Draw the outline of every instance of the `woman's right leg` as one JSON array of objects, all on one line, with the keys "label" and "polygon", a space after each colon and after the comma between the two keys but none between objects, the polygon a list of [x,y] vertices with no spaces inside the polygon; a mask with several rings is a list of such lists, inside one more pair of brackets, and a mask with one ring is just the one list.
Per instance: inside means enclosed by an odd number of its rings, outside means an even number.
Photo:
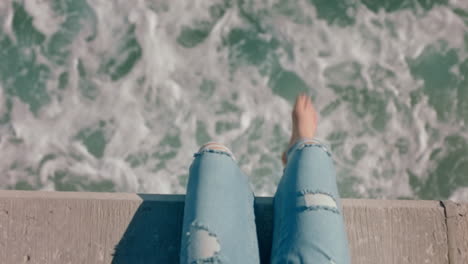
[{"label": "woman's right leg", "polygon": [[329,153],[322,144],[308,140],[300,141],[291,148],[284,174],[274,198],[274,209],[275,213],[274,234],[272,254],[272,263],[309,263],[346,264],[350,263],[346,233],[342,215],[333,162]]},{"label": "woman's right leg", "polygon": [[284,157],[286,165],[283,175],[274,198],[274,224],[272,258],[272,263],[309,263],[346,264],[350,263],[348,245],[336,181],[336,177],[332,158],[330,153],[325,146],[312,139],[315,132],[316,120],[312,120],[315,114],[310,102],[304,102],[309,105],[302,105],[305,99],[299,97],[293,113],[293,136],[291,140],[291,147]]}]

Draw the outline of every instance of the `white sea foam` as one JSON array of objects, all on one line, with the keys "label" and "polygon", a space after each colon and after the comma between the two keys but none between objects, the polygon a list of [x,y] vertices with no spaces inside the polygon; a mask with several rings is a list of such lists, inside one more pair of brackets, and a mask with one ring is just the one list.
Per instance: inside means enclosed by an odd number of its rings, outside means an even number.
[{"label": "white sea foam", "polygon": [[[25,170],[12,169],[13,163],[21,168],[32,167],[37,168],[43,189],[52,189],[54,173],[61,170],[93,180],[112,180],[117,191],[171,193],[185,192],[177,177],[186,175],[193,151],[197,150],[196,133],[197,121],[203,121],[212,139],[228,144],[240,159],[242,170],[251,175],[264,155],[277,161],[271,167],[274,175],[254,186],[258,195],[272,195],[281,172],[280,153],[272,153],[267,145],[274,141],[273,131],[278,125],[286,143],[290,129],[290,104],[272,92],[268,85],[268,77],[260,75],[257,68],[252,66],[240,67],[233,75],[228,65],[229,52],[221,40],[232,28],[245,26],[246,22],[239,17],[236,7],[231,8],[214,26],[206,41],[193,49],[182,48],[176,41],[181,28],[209,18],[208,8],[213,3],[209,1],[167,1],[168,12],[158,12],[151,1],[105,1],[89,0],[97,21],[95,39],[87,41],[88,33],[78,34],[71,44],[69,60],[65,66],[58,66],[39,54],[38,60],[50,69],[52,77],[48,87],[49,92],[61,96],[52,96],[51,102],[42,108],[38,116],[34,116],[24,102],[14,98],[10,130],[2,128],[2,139],[13,135],[25,141],[20,145],[1,140],[0,150],[6,158],[0,161],[0,171],[8,178],[0,183],[4,186],[32,177]],[[289,41],[295,55],[295,60],[288,59],[284,51],[278,51],[283,68],[296,72],[315,92],[317,109],[322,110],[338,97],[327,85],[324,69],[350,60],[362,65],[362,80],[355,85],[366,85],[370,91],[388,91],[407,107],[411,91],[421,89],[423,83],[411,76],[406,59],[418,57],[425,47],[443,39],[449,47],[461,50],[465,46],[464,33],[468,30],[463,21],[446,6],[436,7],[424,14],[416,14],[410,10],[401,10],[391,13],[372,13],[362,5],[354,10],[356,22],[353,26],[341,27],[318,19],[315,7],[299,0],[301,10],[311,17],[312,25],[298,24],[283,16],[277,15],[266,21],[275,30],[264,38],[278,37]],[[467,136],[462,125],[436,123],[436,113],[425,98],[407,114],[390,101],[386,110],[391,116],[384,132],[365,132],[364,128],[370,124],[370,116],[361,120],[352,115],[349,103],[341,102],[336,111],[321,119],[318,136],[323,138],[336,131],[344,131],[349,134],[334,156],[339,168],[359,179],[354,188],[359,195],[392,198],[414,195],[405,176],[408,169],[421,176],[434,165],[429,156],[434,149],[443,146],[443,137],[454,133]],[[100,71],[102,60],[113,55],[117,61],[126,59],[125,51],[119,50],[119,44],[125,42],[128,34],[129,23],[134,24],[136,39],[142,49],[142,57],[124,78],[114,81]],[[60,30],[60,23],[65,18],[54,15],[47,1],[25,1],[25,9],[33,18],[34,27],[48,37]],[[140,166],[131,167],[126,159],[130,154],[145,152],[150,156],[156,152],[170,152],[170,148],[159,144],[167,134],[180,134],[181,147],[173,159],[167,160],[162,168],[156,169],[160,161],[151,158]],[[102,158],[95,158],[75,137],[80,130],[97,125],[102,119],[107,121],[104,133],[108,141]],[[397,76],[385,79],[378,85],[374,85],[369,68],[376,63],[394,72]],[[89,99],[81,94],[79,64],[86,68],[88,79],[97,89]],[[7,2],[0,2],[0,14],[3,32],[11,32],[12,7]],[[354,165],[349,164],[354,146],[363,142],[369,147],[364,157]],[[262,119],[261,139],[250,142],[247,132],[255,123],[256,118]],[[210,96],[202,97],[198,88],[203,79],[215,81],[216,87]],[[240,126],[216,136],[217,121],[238,122]],[[237,106],[241,111],[220,115],[214,114],[225,100]],[[406,138],[411,142],[407,155],[400,155],[395,148],[397,138]],[[69,71],[69,83],[65,90],[57,91],[57,78],[64,71]],[[428,123],[441,134],[436,142],[431,141],[425,127]],[[465,199],[466,190],[461,189],[452,195],[453,199]],[[47,161],[39,168],[39,163],[50,152],[58,157]],[[451,1],[451,4],[463,7],[465,1]],[[349,80],[338,78],[336,82],[345,85]],[[5,93],[1,92],[0,100],[5,101]],[[235,91],[238,99],[231,99]],[[460,51],[461,56],[466,57],[466,52]],[[2,104],[0,114],[6,110]],[[374,194],[368,190],[379,190]]]},{"label": "white sea foam", "polygon": [[60,29],[60,25],[63,23],[64,17],[56,14],[52,9],[52,1],[34,0],[23,1],[25,10],[32,16],[35,18],[39,18],[33,20],[34,27],[38,30],[43,34],[49,37]]}]

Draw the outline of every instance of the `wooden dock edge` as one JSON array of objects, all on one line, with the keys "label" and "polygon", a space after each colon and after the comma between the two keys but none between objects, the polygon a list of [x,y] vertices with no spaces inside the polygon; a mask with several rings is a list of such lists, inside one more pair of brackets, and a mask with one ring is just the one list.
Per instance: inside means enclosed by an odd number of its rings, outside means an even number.
[{"label": "wooden dock edge", "polygon": [[[185,195],[134,194],[122,193],[54,192],[30,191],[0,191],[0,263],[29,263],[60,264],[69,263],[178,263],[178,257]],[[457,203],[449,201],[392,200],[343,199],[343,214],[345,219],[353,264],[404,263],[464,264],[468,263],[468,203]],[[256,224],[262,263],[269,263],[273,214],[271,197],[257,197],[255,203]]]}]

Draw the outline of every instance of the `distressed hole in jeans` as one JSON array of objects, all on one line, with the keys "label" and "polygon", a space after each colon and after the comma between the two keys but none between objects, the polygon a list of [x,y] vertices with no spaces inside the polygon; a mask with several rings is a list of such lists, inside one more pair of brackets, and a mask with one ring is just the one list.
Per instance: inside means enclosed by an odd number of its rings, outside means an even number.
[{"label": "distressed hole in jeans", "polygon": [[188,257],[191,263],[203,263],[206,261],[214,261],[217,257],[217,255],[220,251],[220,245],[218,240],[215,234],[211,233],[205,226],[198,225],[196,224],[192,224],[191,231],[186,235],[190,236],[188,247]]},{"label": "distressed hole in jeans", "polygon": [[330,194],[318,192],[310,192],[306,191],[300,193],[297,199],[298,199],[297,203],[298,207],[303,209],[310,210],[315,210],[322,209],[329,210],[334,212],[339,213],[338,211],[337,204],[335,200]]}]

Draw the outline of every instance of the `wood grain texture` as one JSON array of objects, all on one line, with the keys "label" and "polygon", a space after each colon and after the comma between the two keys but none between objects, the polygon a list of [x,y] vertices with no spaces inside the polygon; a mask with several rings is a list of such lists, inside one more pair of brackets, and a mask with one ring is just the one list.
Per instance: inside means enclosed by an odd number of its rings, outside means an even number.
[{"label": "wood grain texture", "polygon": [[441,264],[448,263],[448,249],[444,209],[438,201],[413,201],[363,200],[343,200],[344,214],[353,263],[365,264],[416,263],[428,263]]},{"label": "wood grain texture", "polygon": [[448,236],[449,253],[450,263],[460,264],[464,264],[468,263],[468,204],[464,204],[456,203],[449,201],[443,201],[446,209]]},{"label": "wood grain texture", "polygon": [[[136,194],[127,194],[0,191],[0,263],[45,263],[49,264],[84,263],[178,263],[178,257],[183,215],[184,196]],[[456,205],[446,216],[445,207],[438,201],[399,201],[343,199],[343,209],[353,262],[358,264],[375,263],[387,264],[392,263],[467,263],[468,223],[467,205]],[[256,220],[262,263],[268,263],[271,249],[271,237],[273,216],[272,201],[271,197],[257,197],[255,203]],[[460,252],[449,261],[449,253]]]},{"label": "wood grain texture", "polygon": [[1,238],[0,249],[1,263],[42,263],[46,264],[87,263],[177,263],[183,211],[183,204],[179,198],[176,203],[171,196],[158,200],[146,195],[135,195],[123,194],[126,199],[116,198],[117,194],[99,196],[99,194],[53,193],[49,199],[47,193],[39,193],[35,199],[33,193],[27,193],[23,196],[15,194],[10,198],[0,195],[0,230]]}]

